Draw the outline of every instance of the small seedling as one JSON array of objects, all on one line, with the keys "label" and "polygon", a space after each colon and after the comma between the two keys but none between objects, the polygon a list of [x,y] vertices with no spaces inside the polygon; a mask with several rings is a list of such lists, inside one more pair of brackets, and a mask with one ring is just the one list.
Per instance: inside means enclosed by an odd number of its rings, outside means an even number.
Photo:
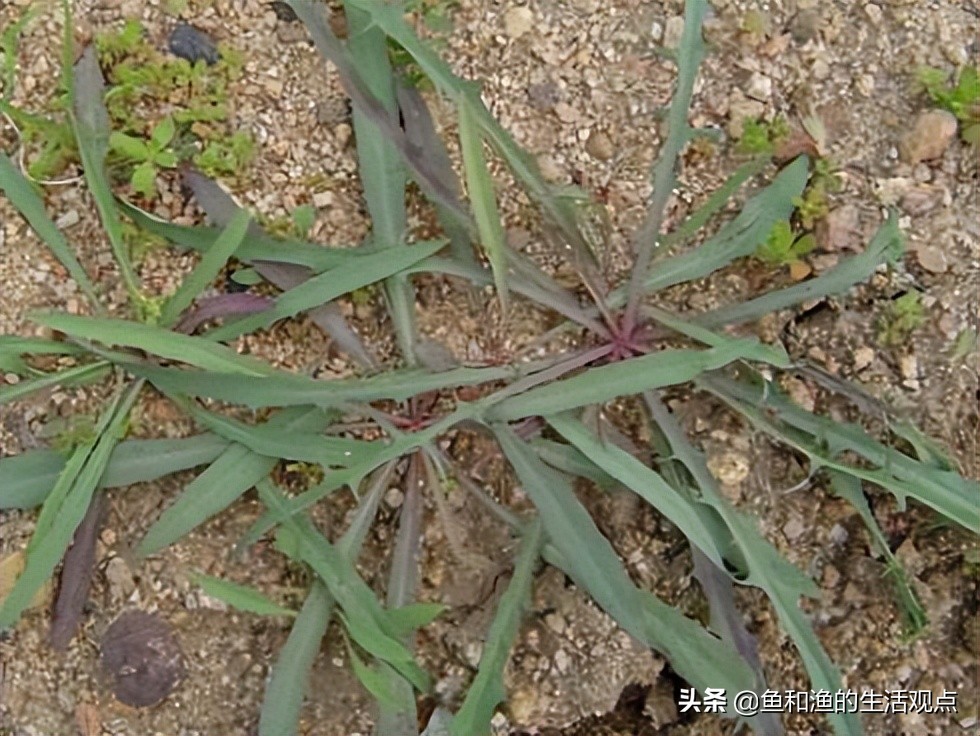
[{"label": "small seedling", "polygon": [[973,66],[966,66],[960,72],[955,84],[950,84],[949,75],[941,70],[930,67],[925,67],[919,70],[917,77],[919,83],[934,104],[952,113],[960,123],[960,134],[963,141],[975,146],[980,145],[980,79],[977,68]]},{"label": "small seedling", "polygon": [[816,244],[813,234],[808,233],[801,235],[793,231],[791,224],[785,219],[774,224],[766,241],[758,246],[754,256],[765,263],[782,266],[787,266],[799,261],[801,257],[812,251]]},{"label": "small seedling", "polygon": [[882,344],[892,347],[900,346],[907,341],[913,332],[924,324],[926,317],[925,309],[920,299],[920,294],[915,291],[909,291],[891,302],[887,308],[886,313],[879,322],[878,333],[878,339]]},{"label": "small seedling", "polygon": [[744,122],[742,136],[739,140],[737,151],[742,154],[750,155],[773,154],[777,147],[790,133],[789,123],[783,116],[778,116],[769,122],[758,119],[749,119]]},{"label": "small seedling", "polygon": [[813,169],[808,184],[802,195],[794,200],[797,210],[796,214],[803,228],[807,230],[812,230],[816,222],[824,218],[829,212],[828,195],[839,191],[842,185],[840,178],[836,174],[832,163],[828,158],[821,157],[814,160]]},{"label": "small seedling", "polygon": [[110,147],[126,161],[134,165],[130,181],[133,189],[147,199],[151,199],[155,192],[154,186],[157,174],[161,168],[174,168],[178,162],[178,155],[170,148],[176,132],[174,120],[170,117],[166,117],[154,126],[149,139],[145,141],[139,138],[117,131],[112,133],[109,140]]}]

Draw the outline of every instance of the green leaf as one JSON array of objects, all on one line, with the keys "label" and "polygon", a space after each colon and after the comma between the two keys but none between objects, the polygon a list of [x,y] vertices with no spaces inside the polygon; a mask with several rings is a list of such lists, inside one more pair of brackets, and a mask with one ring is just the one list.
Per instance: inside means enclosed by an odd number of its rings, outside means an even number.
[{"label": "green leaf", "polygon": [[172,168],[176,167],[179,161],[177,154],[171,151],[162,151],[154,154],[152,161],[158,166],[166,168]]},{"label": "green leaf", "polygon": [[0,405],[17,400],[37,391],[54,386],[70,386],[85,385],[100,379],[110,372],[112,366],[102,361],[70,368],[21,381],[15,384],[0,386]]},{"label": "green leaf", "polygon": [[79,262],[64,236],[47,214],[42,200],[27,180],[4,153],[0,151],[0,187],[17,210],[26,220],[59,261],[67,270],[97,312],[104,312],[93,285],[86,272]]},{"label": "green leaf", "polygon": [[207,337],[212,340],[224,340],[268,327],[278,320],[291,317],[329,302],[337,297],[394,275],[443,248],[445,243],[441,241],[432,241],[380,250],[360,258],[355,262],[347,262],[314,277],[280,295],[271,309],[228,324],[207,333]]},{"label": "green leaf", "polygon": [[491,732],[491,720],[497,706],[505,700],[504,673],[510,650],[517,636],[522,618],[531,600],[533,574],[544,539],[542,522],[539,515],[525,528],[512,577],[500,600],[485,641],[477,673],[467,692],[459,711],[453,719],[450,728],[451,736],[488,736]]},{"label": "green leaf", "polygon": [[[315,580],[307,598],[274,665],[264,696],[259,723],[259,736],[297,736],[305,684],[331,618],[335,601],[321,580]],[[338,549],[350,560],[355,559],[374,519],[381,498],[386,490],[394,463],[383,472],[379,473],[369,491],[364,495],[350,526],[337,544]]]},{"label": "green leaf", "polygon": [[152,152],[144,140],[118,131],[113,131],[109,137],[108,142],[110,148],[129,160],[137,162],[148,162],[152,157]]},{"label": "green leaf", "polygon": [[35,314],[30,317],[33,321],[81,339],[99,342],[109,346],[119,346],[138,349],[171,360],[182,362],[208,370],[254,377],[273,375],[276,370],[256,358],[239,354],[229,348],[201,338],[179,334],[153,326],[130,321],[107,318],[95,318],[62,314]]},{"label": "green leaf", "polygon": [[134,168],[130,182],[134,190],[147,198],[153,197],[155,191],[155,185],[157,169],[152,161],[147,161]]},{"label": "green leaf", "polygon": [[[152,525],[135,551],[141,556],[152,554],[176,541],[227,507],[271,472],[277,460],[254,453],[238,443],[230,445],[203,473],[193,480]],[[322,411],[305,408],[292,408],[276,414],[266,425],[272,429],[321,431],[330,423],[330,417]]]},{"label": "green leaf", "polygon": [[[361,658],[356,651],[350,644],[349,640],[345,637],[345,641],[354,673],[358,680],[365,688],[382,706],[400,710],[411,707],[410,703],[406,702],[390,685],[389,681],[377,667],[368,666]],[[346,618],[341,615],[341,619],[349,626]]]},{"label": "green leaf", "polygon": [[92,442],[81,446],[74,452],[41,510],[34,533],[28,545],[25,567],[9,593],[0,604],[0,630],[13,626],[40,588],[51,576],[64,553],[71,543],[76,529],[85,516],[115,444],[119,441],[129,413],[142,385],[141,381],[129,387],[124,396],[117,398],[102,420],[98,437]]},{"label": "green leaf", "polygon": [[386,615],[389,622],[398,637],[404,637],[428,625],[449,608],[445,604],[430,602],[419,602],[388,610]]},{"label": "green leaf", "polygon": [[[211,434],[202,434],[183,439],[129,440],[119,443],[113,450],[108,464],[99,484],[103,488],[120,487],[153,480],[176,472],[208,463],[217,458],[228,445],[226,440]],[[10,457],[0,458],[0,476],[5,480],[0,489],[0,510],[13,508],[28,509],[43,503],[65,466],[65,457],[57,451],[37,449]]]},{"label": "green leaf", "polygon": [[[603,403],[617,397],[637,394],[649,389],[679,384],[693,379],[704,372],[718,368],[737,360],[754,360],[771,361],[774,356],[773,350],[754,339],[737,339],[707,350],[671,349],[590,369],[573,377],[559,380],[504,400],[487,412],[488,419],[511,421],[537,415],[544,416],[592,404]],[[783,359],[782,366],[788,365],[788,359]]]},{"label": "green leaf", "polygon": [[265,616],[296,616],[298,612],[276,604],[260,592],[249,586],[239,584],[198,572],[192,572],[191,577],[192,581],[201,587],[208,596],[222,601],[235,608],[247,612]]},{"label": "green leaf", "polygon": [[588,512],[577,499],[570,485],[560,474],[544,465],[522,439],[506,426],[492,426],[493,430],[505,455],[515,470],[524,490],[536,507],[554,551],[545,550],[545,558],[559,567],[624,629],[647,645],[665,654],[678,674],[699,690],[709,687],[722,688],[731,693],[754,688],[755,675],[732,647],[716,639],[697,623],[666,604],[649,592],[638,589],[631,581],[622,562],[607,539],[600,532]]},{"label": "green leaf", "polygon": [[[130,299],[137,304],[141,301],[140,286],[131,262],[123,234],[121,223],[104,165],[109,143],[110,120],[104,104],[105,86],[94,47],[88,46],[72,70],[66,70],[71,104],[71,118],[86,179]],[[72,28],[71,23],[66,20],[66,28]]]},{"label": "green leaf", "polygon": [[465,177],[481,244],[491,264],[503,315],[507,313],[508,295],[506,282],[507,270],[507,256],[506,243],[494,192],[493,184],[483,150],[483,140],[479,133],[475,112],[468,98],[462,97],[458,104],[459,132]]},{"label": "green leaf", "polygon": [[163,306],[160,318],[160,324],[165,327],[171,327],[185,310],[190,307],[196,297],[216,279],[227,262],[240,246],[245,237],[250,219],[246,210],[240,210],[205,253],[196,267],[184,280],[181,285]]},{"label": "green leaf", "polygon": [[161,150],[165,148],[173,139],[176,132],[176,127],[173,118],[168,116],[155,125],[151,135],[151,141],[155,149]]}]

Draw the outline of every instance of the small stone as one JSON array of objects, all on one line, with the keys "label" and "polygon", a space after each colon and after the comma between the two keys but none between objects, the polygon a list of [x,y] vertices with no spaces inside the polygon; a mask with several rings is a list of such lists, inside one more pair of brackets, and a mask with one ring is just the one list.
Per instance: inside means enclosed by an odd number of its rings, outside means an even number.
[{"label": "small stone", "polygon": [[188,61],[193,64],[202,59],[209,65],[213,65],[221,58],[215,43],[209,35],[185,23],[178,23],[170,35],[168,42],[169,49],[175,55]]},{"label": "small stone", "polygon": [[821,23],[821,19],[818,11],[814,9],[804,9],[799,12],[791,22],[789,28],[791,36],[795,42],[802,45],[818,36]]},{"label": "small stone", "polygon": [[881,7],[872,3],[868,3],[863,8],[866,15],[872,22],[876,26],[880,24],[883,16],[883,12]]},{"label": "small stone", "polygon": [[782,527],[783,533],[789,542],[794,542],[801,538],[805,532],[806,528],[802,521],[797,518],[793,518]]},{"label": "small stone", "polygon": [[829,251],[850,250],[857,250],[861,240],[859,210],[854,204],[848,204],[837,208],[828,213],[823,224],[819,226],[818,233],[819,239],[823,248]]},{"label": "small stone", "polygon": [[574,107],[566,103],[562,102],[555,105],[554,111],[558,118],[564,123],[574,123],[580,118]]},{"label": "small stone", "polygon": [[744,131],[745,120],[762,118],[765,108],[761,102],[747,98],[741,90],[736,89],[729,98],[729,114],[728,134],[735,139],[740,139]]},{"label": "small stone", "polygon": [[943,189],[939,187],[922,185],[908,191],[900,199],[900,206],[903,211],[914,217],[922,216],[937,208],[943,202]]},{"label": "small stone", "polygon": [[333,192],[328,190],[314,193],[312,199],[314,206],[319,209],[330,207],[334,202],[334,196]]},{"label": "small stone", "polygon": [[824,567],[822,574],[822,582],[824,587],[828,589],[835,588],[841,578],[841,575],[835,567],[831,565],[828,565]]},{"label": "small stone", "polygon": [[551,155],[543,154],[538,157],[537,161],[541,174],[547,181],[556,182],[560,180],[564,177],[563,171]]},{"label": "small stone", "polygon": [[746,95],[750,98],[762,102],[767,102],[771,99],[773,85],[770,77],[761,73],[757,72],[752,74],[748,82],[746,90]]},{"label": "small stone", "polygon": [[120,557],[113,557],[106,566],[105,573],[110,599],[117,603],[126,600],[136,588],[132,572],[124,560]]},{"label": "small stone", "polygon": [[859,372],[871,365],[875,357],[875,353],[873,349],[867,346],[863,346],[855,350],[853,355],[854,361],[854,369]]},{"label": "small stone", "polygon": [[563,634],[566,628],[566,622],[563,616],[557,612],[553,612],[548,614],[544,617],[544,621],[548,628],[555,632],[557,634]]},{"label": "small stone", "polygon": [[551,110],[557,105],[560,100],[560,91],[557,85],[551,81],[548,81],[530,85],[527,90],[530,105],[535,109],[541,111]]},{"label": "small stone", "polygon": [[914,355],[910,354],[901,356],[899,363],[900,372],[903,378],[907,380],[912,380],[918,378],[918,366],[917,357]]},{"label": "small stone", "polygon": [[523,36],[532,30],[533,26],[533,14],[529,7],[516,7],[510,9],[505,13],[504,20],[505,33],[512,39],[516,39]]},{"label": "small stone", "polygon": [[836,546],[841,546],[845,544],[849,538],[849,534],[846,528],[842,525],[836,522],[832,527],[829,533],[829,537],[832,544]]},{"label": "small stone", "polygon": [[392,508],[397,508],[401,506],[404,500],[404,494],[402,490],[396,487],[392,487],[385,493],[384,500],[387,505]]},{"label": "small stone", "polygon": [[948,268],[948,262],[944,251],[940,246],[932,245],[926,245],[916,249],[916,257],[918,262],[922,268],[931,273],[941,274],[946,272]]},{"label": "small stone", "polygon": [[600,131],[593,131],[589,137],[585,147],[590,156],[599,160],[604,161],[611,159],[615,152],[614,145],[610,137],[607,133]]},{"label": "small stone", "polygon": [[955,137],[957,129],[957,120],[953,114],[945,110],[930,110],[919,115],[912,128],[901,141],[900,149],[903,160],[912,164],[935,159],[941,157]]},{"label": "small stone", "polygon": [[56,225],[59,230],[64,230],[77,224],[80,220],[80,216],[77,210],[70,209],[58,217],[56,221]]},{"label": "small stone", "polygon": [[666,21],[663,37],[663,46],[669,49],[677,48],[679,46],[684,27],[684,20],[683,16],[673,16]]},{"label": "small stone", "polygon": [[738,500],[741,496],[741,484],[748,478],[750,471],[750,466],[747,458],[736,452],[727,451],[717,454],[709,455],[707,462],[708,470],[720,482],[722,491],[732,500]]}]

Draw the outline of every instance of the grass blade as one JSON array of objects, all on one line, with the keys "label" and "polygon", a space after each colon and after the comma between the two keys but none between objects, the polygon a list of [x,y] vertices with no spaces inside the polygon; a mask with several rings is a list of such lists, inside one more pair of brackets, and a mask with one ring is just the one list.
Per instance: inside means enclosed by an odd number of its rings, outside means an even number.
[{"label": "grass blade", "polygon": [[[94,46],[89,44],[75,65],[70,86],[72,121],[86,180],[95,203],[108,238],[123,281],[134,304],[142,303],[139,281],[135,274],[123,236],[121,222],[104,166],[110,132],[110,120],[103,102],[105,87]],[[66,17],[66,28],[74,27],[70,17]]]},{"label": "grass blade", "polygon": [[905,618],[906,634],[912,638],[922,632],[929,623],[926,612],[910,583],[908,574],[892,551],[885,536],[878,523],[862,490],[860,479],[835,471],[830,471],[831,486],[834,493],[847,501],[857,511],[868,530],[873,545],[886,562],[886,568],[895,587],[897,600]]},{"label": "grass blade", "polygon": [[754,674],[731,647],[712,636],[698,624],[649,593],[635,587],[611,545],[598,529],[588,512],[577,500],[572,489],[562,476],[542,463],[519,437],[505,426],[494,426],[493,430],[504,453],[518,474],[524,490],[537,508],[549,540],[559,554],[562,569],[606,611],[621,627],[646,644],[665,654],[676,671],[694,686],[703,691],[707,687],[721,687],[730,692],[753,688]]},{"label": "grass blade", "polygon": [[[203,434],[184,439],[128,440],[116,444],[100,483],[101,488],[125,486],[157,479],[166,475],[211,462],[228,446],[228,441],[211,434]],[[66,464],[65,456],[53,450],[35,450],[11,457],[0,458],[0,476],[4,481],[0,488],[0,509],[28,509],[40,505],[48,495]]]},{"label": "grass blade", "polygon": [[85,385],[101,379],[111,370],[111,366],[107,363],[100,361],[93,363],[74,367],[21,381],[15,384],[0,386],[0,405],[17,400],[37,391],[56,386],[72,386]]},{"label": "grass blade", "polygon": [[384,399],[402,401],[425,391],[477,384],[515,377],[515,369],[510,367],[458,368],[434,374],[418,369],[400,370],[365,378],[324,381],[305,376],[280,372],[258,379],[244,375],[206,371],[190,371],[153,367],[143,364],[126,364],[127,370],[146,377],[165,393],[212,398],[254,408],[306,405],[329,407],[349,402],[367,402]]},{"label": "grass blade", "polygon": [[34,533],[28,545],[26,565],[10,592],[0,605],[0,630],[13,626],[39,589],[51,576],[71,542],[77,528],[86,514],[110,456],[112,449],[121,436],[129,412],[142,386],[142,380],[134,384],[114,403],[101,422],[97,439],[78,448],[73,455],[41,510]]},{"label": "grass blade", "polygon": [[[647,402],[654,420],[667,439],[676,458],[685,466],[697,485],[704,503],[714,509],[723,521],[743,558],[747,572],[740,582],[758,587],[765,592],[772,604],[784,629],[792,639],[800,654],[814,690],[827,690],[834,692],[842,688],[841,675],[824,650],[807,617],[798,605],[800,596],[819,597],[819,591],[814,582],[794,567],[759,533],[751,519],[734,508],[721,492],[715,480],[708,470],[704,457],[688,441],[674,418],[660,401],[648,393]],[[863,733],[857,713],[829,713],[828,718],[836,733],[849,735]]]},{"label": "grass blade", "polygon": [[30,183],[4,153],[0,152],[0,187],[14,206],[21,214],[68,272],[88,298],[94,310],[99,313],[103,313],[104,309],[99,300],[93,284],[62,233],[48,216],[45,210],[43,201],[37,194]]},{"label": "grass blade", "polygon": [[[774,354],[772,349],[753,339],[729,340],[725,345],[701,351],[682,349],[664,351],[595,368],[570,378],[558,380],[502,401],[486,413],[490,419],[511,421],[535,415],[549,415],[591,404],[603,403],[617,397],[638,394],[645,390],[686,382],[693,379],[705,371],[726,365],[737,360],[752,360],[771,361]],[[788,365],[788,359],[783,359],[781,364]]]},{"label": "grass blade", "polygon": [[546,419],[550,425],[601,470],[607,473],[645,500],[680,530],[692,545],[698,548],[718,567],[724,568],[724,548],[719,545],[715,537],[716,529],[705,522],[704,517],[691,501],[678,492],[659,474],[622,449],[610,443],[604,442],[569,414],[551,415]]},{"label": "grass blade", "polygon": [[[836,471],[876,484],[894,495],[903,509],[908,497],[912,497],[975,534],[980,533],[980,484],[929,462],[922,462],[872,439],[860,426],[815,415],[796,405],[774,384],[757,375],[735,380],[717,373],[700,378],[697,384],[713,393],[745,416],[761,430],[807,455],[813,467]],[[850,464],[837,457],[844,452],[852,452],[863,458],[871,467]]]},{"label": "grass blade", "polygon": [[525,529],[510,582],[501,598],[486,638],[477,673],[458,712],[453,718],[450,730],[451,736],[489,736],[491,729],[490,725],[495,709],[506,697],[503,677],[510,650],[517,636],[522,618],[530,602],[534,569],[538,561],[544,535],[541,519],[537,516]]},{"label": "grass blade", "polygon": [[110,346],[119,346],[138,349],[170,360],[183,362],[207,370],[236,374],[253,378],[273,374],[275,369],[258,359],[237,353],[232,349],[201,338],[179,334],[158,327],[120,319],[86,317],[52,313],[41,314],[35,313],[29,316],[35,322],[63,332],[76,338],[98,342]]},{"label": "grass blade", "polygon": [[903,251],[903,237],[898,227],[898,218],[893,210],[863,252],[858,255],[845,258],[830,270],[813,279],[782,289],[777,290],[740,304],[726,306],[701,315],[693,320],[698,324],[712,328],[741,323],[808,301],[843,293],[856,284],[865,282],[875,271],[878,266],[884,263],[893,263],[900,258]]},{"label": "grass blade", "polygon": [[172,327],[186,309],[190,307],[196,297],[215,280],[229,259],[233,255],[243,242],[249,222],[248,213],[243,210],[238,212],[232,220],[207,250],[201,260],[192,272],[181,284],[175,293],[166,302],[161,309],[160,324],[164,327]]},{"label": "grass blade", "polygon": [[506,243],[494,192],[493,184],[484,154],[483,144],[471,104],[464,96],[458,104],[459,134],[464,170],[469,196],[473,210],[480,242],[491,264],[503,315],[507,314],[509,302],[506,281],[507,269]]},{"label": "grass blade", "polygon": [[316,530],[308,519],[289,518],[284,496],[269,482],[263,481],[258,484],[260,496],[269,509],[287,517],[279,533],[279,548],[310,565],[325,584],[345,614],[344,623],[352,639],[367,652],[390,665],[417,688],[422,691],[428,690],[430,684],[429,677],[415,662],[410,651],[398,641],[386,619],[384,610],[374,594],[358,574],[348,559]]},{"label": "grass blade", "polygon": [[[259,722],[259,736],[297,736],[304,691],[310,671],[329,623],[335,603],[326,586],[319,580],[315,580],[305,602],[294,623],[286,642],[280,651],[265,691]],[[394,469],[393,462],[377,475],[370,489],[364,496],[351,525],[338,542],[337,549],[351,561],[357,557]]]},{"label": "grass blade", "polygon": [[323,305],[337,297],[394,275],[443,248],[445,242],[432,242],[416,243],[409,247],[386,248],[382,251],[374,252],[353,263],[347,263],[313,277],[301,284],[283,293],[276,299],[273,307],[265,312],[250,316],[208,332],[207,337],[212,340],[224,340],[267,327],[277,321]]},{"label": "grass blade", "polygon": [[297,612],[291,609],[280,606],[259,591],[249,586],[236,583],[194,571],[191,575],[191,580],[201,588],[206,595],[221,601],[239,610],[264,616],[286,616],[293,617],[297,616]]},{"label": "grass blade", "polygon": [[684,25],[676,56],[678,71],[677,85],[667,115],[667,135],[653,170],[652,182],[653,190],[646,218],[634,237],[635,260],[632,269],[628,288],[624,322],[628,325],[636,324],[640,304],[654,251],[659,245],[666,207],[675,187],[677,163],[683,149],[691,138],[692,130],[687,119],[693,95],[698,69],[705,55],[705,46],[702,36],[702,22],[709,3],[705,0],[688,0],[685,4]]},{"label": "grass blade", "polygon": [[[181,495],[165,510],[147,532],[136,551],[138,556],[147,556],[171,544],[224,509],[271,472],[277,461],[254,453],[245,447],[236,443],[228,447],[210,466],[185,488]],[[323,412],[307,409],[290,409],[274,416],[268,423],[269,428],[319,430],[324,429],[331,420]]]}]

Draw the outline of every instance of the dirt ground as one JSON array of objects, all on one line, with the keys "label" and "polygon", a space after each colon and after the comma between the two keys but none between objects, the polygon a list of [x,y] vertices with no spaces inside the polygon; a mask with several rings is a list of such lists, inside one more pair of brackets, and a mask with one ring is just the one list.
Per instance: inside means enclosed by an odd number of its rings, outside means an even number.
[{"label": "dirt ground", "polygon": [[[692,109],[694,125],[718,127],[725,139],[707,152],[687,155],[669,221],[676,223],[738,165],[731,141],[746,116],[819,117],[845,188],[831,197],[831,228],[807,262],[819,273],[868,240],[890,205],[898,205],[909,251],[902,265],[839,299],[774,315],[757,329],[782,338],[788,349],[862,385],[941,441],[967,476],[977,478],[978,355],[953,356],[958,336],[977,324],[980,245],[976,151],[955,139],[937,160],[906,162],[899,146],[928,102],[912,81],[921,64],[952,70],[980,54],[976,2],[852,2],[716,0],[705,30],[712,51],[702,68]],[[192,475],[182,474],[157,483],[113,491],[85,628],[63,655],[46,647],[48,612],[39,606],[0,645],[0,736],[116,735],[243,736],[254,733],[269,665],[288,634],[288,621],[236,613],[190,584],[192,569],[255,585],[283,604],[298,605],[310,580],[263,543],[240,558],[230,548],[262,510],[251,494],[178,544],[145,561],[134,561],[129,549]],[[851,689],[956,691],[954,714],[866,714],[865,731],[877,735],[978,733],[977,541],[916,506],[901,512],[889,495],[873,490],[873,507],[932,621],[925,633],[908,641],[890,586],[856,511],[807,477],[797,459],[703,396],[690,403],[685,422],[714,467],[735,468],[731,497],[758,517],[768,538],[821,585],[822,598],[806,603],[822,641]],[[481,80],[490,109],[555,181],[580,183],[605,201],[614,226],[610,248],[621,251],[644,212],[648,173],[660,145],[657,112],[669,99],[675,70],[655,49],[676,42],[683,3],[632,0],[461,1],[442,50],[460,75]],[[246,173],[224,184],[240,202],[273,219],[311,201],[319,209],[312,236],[325,243],[355,243],[369,230],[361,204],[352,129],[339,83],[306,41],[305,32],[258,0],[190,0],[181,17],[246,54],[246,73],[230,92],[235,120],[258,141],[256,158]],[[508,704],[494,720],[496,734],[732,734],[733,722],[677,712],[677,677],[653,654],[638,647],[554,569],[542,569],[536,580],[534,602],[510,666]],[[425,707],[456,704],[479,660],[480,644],[512,552],[510,536],[459,490],[441,503],[427,501],[421,598],[446,602],[452,608],[419,637],[419,651],[438,686]],[[138,711],[115,703],[96,673],[98,638],[120,611],[136,607],[159,612],[174,626],[186,658],[187,678],[162,705]],[[621,494],[580,489],[637,582],[696,616],[700,596],[682,540],[658,515]],[[35,334],[26,313],[41,307],[78,312],[84,300],[8,203],[0,198],[0,334]],[[541,328],[537,314],[505,327],[434,278],[418,278],[420,325],[467,361],[511,351]],[[311,736],[368,734],[373,722],[369,702],[350,672],[342,639],[331,629],[314,670],[301,733]],[[126,299],[86,189],[74,182],[47,188],[49,208],[117,307]],[[16,454],[42,443],[38,430],[53,419],[98,408],[107,389],[94,386],[44,394],[0,409],[0,455]],[[14,103],[42,110],[54,92],[62,21],[53,7],[28,26],[21,45]],[[249,350],[291,370],[322,368],[342,376],[353,368],[309,321],[297,320],[249,340]],[[805,689],[806,678],[795,651],[761,595],[740,589],[739,598],[774,689]],[[140,18],[163,49],[175,5],[157,0],[76,1],[78,43],[129,18]],[[664,303],[678,309],[703,309],[790,276],[773,269],[741,264],[707,282],[674,290]],[[449,451],[501,500],[522,503],[488,440],[462,433],[452,437]],[[913,288],[923,292],[927,323],[898,348],[879,345],[877,329],[893,298]],[[358,568],[375,589],[382,589],[402,496],[390,490]],[[510,243],[536,255],[536,221],[527,198],[499,171]],[[193,426],[162,398],[145,397],[137,408],[136,437],[184,436]],[[379,298],[342,307],[382,357],[395,351]],[[147,254],[140,272],[151,288],[168,291],[194,260],[161,249]],[[33,527],[33,513],[0,512],[0,558],[24,547]],[[163,175],[158,213],[189,223],[201,216],[174,178]],[[339,494],[316,512],[327,535],[345,528],[350,499]],[[785,720],[789,734],[828,734],[825,721],[802,717]],[[18,18],[27,0],[0,0],[0,30]],[[833,413],[846,411],[812,385],[802,384],[818,407]],[[438,122],[454,133],[452,110],[432,99]],[[15,139],[0,125],[0,141],[9,152]]]}]

